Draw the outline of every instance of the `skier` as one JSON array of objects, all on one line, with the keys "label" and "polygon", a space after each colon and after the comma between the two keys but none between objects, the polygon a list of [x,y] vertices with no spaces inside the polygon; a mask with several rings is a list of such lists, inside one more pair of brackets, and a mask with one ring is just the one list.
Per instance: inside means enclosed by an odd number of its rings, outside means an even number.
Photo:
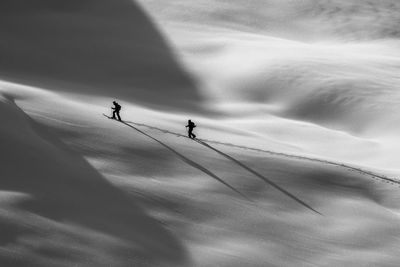
[{"label": "skier", "polygon": [[196,126],[194,122],[192,122],[189,118],[188,123],[189,124],[185,127],[188,128],[188,137],[192,139],[196,138],[196,135],[192,132],[193,130]]},{"label": "skier", "polygon": [[112,113],[112,119],[116,119],[116,115],[118,119],[120,122],[121,120],[121,118],[119,113],[121,109],[121,106],[115,101],[113,101],[114,107],[112,107],[113,112]]}]

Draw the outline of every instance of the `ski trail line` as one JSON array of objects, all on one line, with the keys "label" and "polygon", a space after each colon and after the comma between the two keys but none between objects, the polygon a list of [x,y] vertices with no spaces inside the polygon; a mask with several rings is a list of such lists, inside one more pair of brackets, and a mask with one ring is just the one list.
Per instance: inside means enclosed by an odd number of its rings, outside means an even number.
[{"label": "ski trail line", "polygon": [[[350,171],[358,172],[360,173],[382,181],[394,184],[400,185],[400,181],[395,178],[388,177],[385,175],[380,174],[360,168],[352,166],[348,164],[341,163],[332,161],[315,158],[297,155],[267,150],[250,147],[223,142],[212,140],[197,138],[197,140],[203,141],[209,143],[231,147],[259,152],[277,156],[295,159],[326,164],[346,169]],[[133,124],[162,132],[168,134],[174,135],[180,137],[189,138],[185,135],[156,127],[140,123],[128,122]]]},{"label": "ski trail line", "polygon": [[282,188],[264,176],[254,170],[238,160],[230,156],[206,143],[205,142],[200,140],[196,140],[198,143],[208,148],[229,159],[241,167],[245,169],[256,176],[272,186],[286,195],[310,210],[320,215],[324,215],[323,214],[319,212],[303,201],[286,190]]},{"label": "ski trail line", "polygon": [[218,181],[226,186],[235,192],[248,201],[253,202],[255,202],[249,198],[229,184],[207,169],[199,164],[181,154],[174,149],[157,139],[135,127],[126,122],[122,121],[120,122],[146,136],[155,141],[172,152],[177,156],[183,161],[189,165],[199,170]]}]

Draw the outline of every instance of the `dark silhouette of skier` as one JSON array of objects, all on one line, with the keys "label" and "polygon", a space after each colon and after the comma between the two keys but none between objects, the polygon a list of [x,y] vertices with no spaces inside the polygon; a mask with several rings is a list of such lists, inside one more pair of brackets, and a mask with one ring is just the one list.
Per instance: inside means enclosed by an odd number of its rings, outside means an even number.
[{"label": "dark silhouette of skier", "polygon": [[112,107],[113,112],[112,113],[112,119],[116,119],[116,115],[118,119],[120,122],[121,120],[121,118],[119,113],[121,109],[121,106],[115,101],[113,101],[114,107]]},{"label": "dark silhouette of skier", "polygon": [[189,124],[185,127],[188,128],[188,137],[192,139],[196,138],[196,136],[197,135],[193,134],[193,130],[196,126],[194,122],[192,122],[189,118],[188,123]]}]

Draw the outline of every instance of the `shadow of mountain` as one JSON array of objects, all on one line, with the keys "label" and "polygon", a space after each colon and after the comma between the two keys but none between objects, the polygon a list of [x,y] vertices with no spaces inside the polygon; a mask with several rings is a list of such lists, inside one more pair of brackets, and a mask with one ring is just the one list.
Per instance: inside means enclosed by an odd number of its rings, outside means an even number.
[{"label": "shadow of mountain", "polygon": [[192,80],[179,65],[167,43],[151,21],[136,3],[130,0],[73,0],[69,1],[59,0],[1,0],[0,5],[0,31],[2,35],[0,43],[0,76],[6,80],[63,91],[101,95],[119,99],[129,100],[145,105],[166,109],[197,109],[201,100]]},{"label": "shadow of mountain", "polygon": [[[145,214],[143,210],[122,192],[111,185],[80,156],[70,149],[43,126],[32,120],[11,101],[7,103],[0,103],[0,115],[2,122],[0,126],[0,147],[2,163],[0,185],[0,192],[17,192],[29,197],[18,203],[17,207],[22,212],[26,212],[53,223],[46,227],[51,228],[53,224],[77,225],[85,230],[79,233],[79,243],[85,243],[84,237],[87,231],[93,231],[99,235],[111,236],[113,240],[119,240],[129,248],[127,252],[123,252],[118,260],[129,266],[143,262],[156,264],[167,263],[177,266],[187,261],[187,256],[182,244],[156,221]],[[1,225],[6,225],[8,235],[0,235],[0,245],[20,243],[22,236],[42,235],[27,224],[19,221],[14,225],[6,224],[0,217]],[[106,247],[107,254],[115,255],[117,249],[111,245],[97,242],[89,245],[94,251]],[[14,262],[15,254],[6,257],[1,253],[0,262],[7,263]],[[51,251],[47,258],[64,252],[68,259],[73,257],[66,252]],[[136,261],[129,261],[134,257]]]}]

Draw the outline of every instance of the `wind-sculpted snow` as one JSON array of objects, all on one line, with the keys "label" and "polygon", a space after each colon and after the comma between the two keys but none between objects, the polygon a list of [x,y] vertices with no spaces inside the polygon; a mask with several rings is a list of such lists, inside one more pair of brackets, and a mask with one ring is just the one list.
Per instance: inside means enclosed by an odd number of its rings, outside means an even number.
[{"label": "wind-sculpted snow", "polygon": [[[0,81],[0,266],[116,266],[230,266],[327,266],[397,266],[400,261],[399,185],[400,169],[400,77],[399,2],[395,0],[374,1],[370,0],[167,0],[71,0],[1,0],[0,5],[0,77],[11,82]],[[113,99],[121,104],[124,123],[115,123],[100,114],[109,114]],[[197,142],[186,137],[185,125],[189,118],[196,123]]]},{"label": "wind-sculpted snow", "polygon": [[[200,139],[222,153],[220,153],[185,137],[185,115],[159,112],[123,102],[122,118],[136,130],[101,116],[109,110],[105,99],[93,97],[90,102],[35,88],[2,82],[0,92],[8,99],[14,99],[16,103],[30,118],[10,102],[2,105],[1,156],[5,164],[0,171],[5,175],[0,186],[0,223],[3,229],[1,259],[5,266],[69,266],[74,264],[104,266],[311,266],[347,266],[374,265],[393,266],[397,263],[400,231],[397,215],[399,188],[371,179],[373,174],[348,170],[349,165],[334,164],[317,157],[308,157],[294,153],[303,151],[298,147],[280,144],[253,133],[234,121],[192,117],[198,126],[195,131]],[[325,216],[317,216],[277,190],[260,177],[269,179]],[[238,192],[252,200],[243,199]]]},{"label": "wind-sculpted snow", "polygon": [[157,0],[141,1],[154,16],[169,23],[185,23],[188,28],[203,24],[202,28],[227,29],[245,32],[309,41],[333,38],[347,40],[366,40],[386,38],[399,38],[399,31],[397,25],[400,19],[399,11],[400,5],[397,0],[384,0],[380,1],[366,0],[356,0],[350,1],[334,0],[254,0],[250,2],[245,0],[220,1],[216,0],[201,0],[194,2],[182,0],[174,0],[167,2]]},{"label": "wind-sculpted snow", "polygon": [[[247,121],[246,125],[252,132],[268,137],[277,131],[276,138],[280,140],[289,135],[294,145],[300,145],[310,137],[320,141],[317,146],[308,142],[305,147],[309,152],[331,157],[337,150],[324,140],[330,137],[312,130],[305,136],[302,127],[297,127],[293,124],[312,125],[337,132],[337,137],[343,134],[353,136],[359,140],[368,140],[376,145],[350,146],[346,159],[358,163],[395,170],[399,164],[397,155],[400,132],[400,95],[398,89],[400,85],[399,69],[400,63],[400,43],[397,24],[400,19],[399,2],[394,0],[374,1],[311,0],[293,1],[244,1],[240,0],[226,1],[204,0],[195,2],[178,0],[165,2],[154,0],[141,2],[180,51],[180,56],[200,82],[200,88],[210,109],[222,113],[225,119]],[[281,129],[270,129],[278,123]],[[363,161],[364,155],[369,157],[368,161]]]}]

